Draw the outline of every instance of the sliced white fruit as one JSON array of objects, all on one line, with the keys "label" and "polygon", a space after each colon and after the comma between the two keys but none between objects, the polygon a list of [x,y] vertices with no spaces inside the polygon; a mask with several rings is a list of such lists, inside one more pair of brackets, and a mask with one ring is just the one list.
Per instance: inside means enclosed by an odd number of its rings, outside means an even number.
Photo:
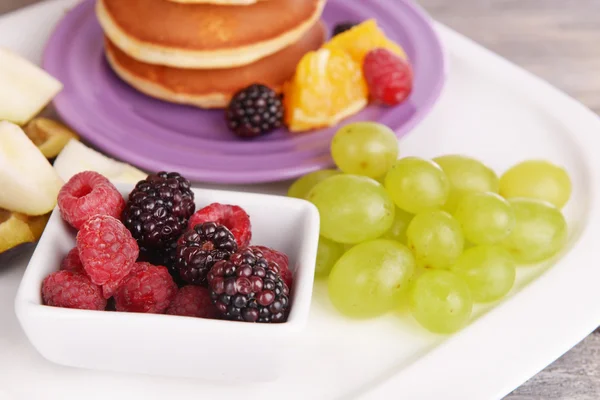
[{"label": "sliced white fruit", "polygon": [[58,193],[63,184],[63,182],[50,163],[19,126],[7,121],[0,121],[0,208],[29,215],[42,215],[48,213],[55,207]]},{"label": "sliced white fruit", "polygon": [[39,113],[63,88],[63,84],[34,64],[9,50],[0,48],[0,120],[6,120],[23,125]]},{"label": "sliced white fruit", "polygon": [[106,177],[114,183],[130,183],[134,184],[146,178],[148,174],[128,164],[115,160],[104,155],[76,140],[71,139],[63,149],[54,162],[54,167],[62,179],[66,182],[75,174],[85,171],[94,171],[99,173]]}]

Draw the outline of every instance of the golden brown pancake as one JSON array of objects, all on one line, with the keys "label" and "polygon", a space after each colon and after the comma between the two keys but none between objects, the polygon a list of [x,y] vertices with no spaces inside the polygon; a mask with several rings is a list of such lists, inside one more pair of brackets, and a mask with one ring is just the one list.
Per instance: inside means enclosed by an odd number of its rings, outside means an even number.
[{"label": "golden brown pancake", "polygon": [[235,68],[219,69],[182,69],[143,63],[134,59],[126,54],[107,38],[106,43],[106,52],[107,58],[114,71],[126,82],[141,92],[153,97],[176,103],[192,105],[203,108],[225,108],[235,92],[254,83],[262,83],[279,92],[282,88],[283,83],[292,77],[301,58],[308,52],[318,49],[325,41],[325,26],[319,21],[297,42],[274,54],[248,65]]},{"label": "golden brown pancake", "polygon": [[245,6],[225,6],[209,4],[183,4],[162,0],[98,0],[97,7],[98,18],[106,34],[112,42],[131,57],[146,63],[172,66],[178,68],[230,68],[248,64],[281,50],[300,39],[321,16],[325,0],[271,0]]},{"label": "golden brown pancake", "polygon": [[178,3],[191,4],[208,4],[231,5],[246,5],[253,4],[259,1],[268,1],[266,0],[166,0]]}]

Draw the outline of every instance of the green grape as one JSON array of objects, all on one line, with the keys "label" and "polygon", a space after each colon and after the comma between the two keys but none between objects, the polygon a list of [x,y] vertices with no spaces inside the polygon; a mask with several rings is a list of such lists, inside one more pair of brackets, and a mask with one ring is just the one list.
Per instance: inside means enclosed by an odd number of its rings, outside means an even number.
[{"label": "green grape", "polygon": [[452,213],[456,208],[462,196],[467,193],[472,192],[489,192],[498,193],[499,189],[499,179],[495,172],[490,168],[474,158],[458,155],[445,155],[433,159],[442,169],[448,178],[451,188],[448,200],[444,206],[444,209]]},{"label": "green grape", "polygon": [[332,176],[337,175],[342,173],[336,170],[328,169],[323,170],[319,170],[305,175],[298,179],[289,187],[288,192],[288,197],[298,198],[301,199],[305,199],[310,191],[315,185],[324,180]]},{"label": "green grape", "polygon": [[409,248],[411,248],[415,254],[416,259],[419,266],[425,268],[433,268],[442,269],[449,268],[463,252],[464,244],[464,240],[459,223],[449,214],[443,211],[437,210],[423,212],[416,215],[410,223],[406,232]]},{"label": "green grape", "polygon": [[312,189],[307,198],[318,208],[321,220],[321,235],[338,243],[351,244],[378,238],[390,228],[394,220],[395,212],[395,207],[385,190],[379,183],[370,178],[361,176],[343,174],[328,178],[318,184]]},{"label": "green grape", "polygon": [[356,245],[344,254],[335,264],[329,276],[328,285],[329,297],[338,311],[347,316],[357,318],[367,318],[379,316],[393,309],[401,298],[415,269],[415,263],[413,255],[407,247],[397,242],[384,239],[377,239]]},{"label": "green grape", "polygon": [[371,122],[357,122],[345,126],[338,130],[332,140],[331,147],[331,155],[338,168],[346,173],[366,176],[376,178],[384,176],[391,167],[398,157],[398,141],[394,132],[385,125]]},{"label": "green grape", "polygon": [[465,239],[474,244],[492,244],[500,242],[509,235],[515,224],[515,217],[512,208],[508,202],[500,196],[494,193],[488,192],[473,192],[463,196],[459,203],[454,215],[461,225]]},{"label": "green grape", "polygon": [[385,187],[395,203],[400,208],[410,213],[415,214],[428,209],[441,208],[446,202],[449,192],[449,183],[444,173],[439,166],[432,161],[416,157],[406,157],[397,161],[385,177]]},{"label": "green grape", "polygon": [[444,334],[454,333],[464,327],[469,321],[472,311],[473,303],[470,291],[465,281],[454,273],[444,270],[429,270],[420,275],[411,286],[409,294],[409,303],[412,315],[422,326],[432,332]]},{"label": "green grape", "polygon": [[530,198],[542,200],[551,203],[560,209],[567,203],[571,195],[572,185],[567,171],[563,168],[546,161],[540,160],[528,160],[514,166],[505,172],[500,179],[500,194],[506,198]]},{"label": "green grape", "polygon": [[509,200],[515,213],[516,223],[511,233],[501,244],[509,250],[517,261],[523,263],[533,263],[543,261],[557,254],[565,245],[567,240],[568,228],[566,221],[559,209],[549,203],[533,199],[514,198]]},{"label": "green grape", "polygon": [[464,252],[450,270],[463,278],[469,287],[474,301],[483,303],[496,301],[502,298],[510,291],[514,284],[516,273],[515,266],[515,261],[508,251],[499,246],[482,245],[471,248]]},{"label": "green grape", "polygon": [[410,214],[401,209],[397,208],[395,212],[395,218],[393,223],[391,227],[382,237],[388,239],[395,240],[404,244],[408,243],[407,242],[406,231],[410,222],[414,216],[413,214]]},{"label": "green grape", "polygon": [[344,245],[334,242],[321,236],[319,240],[315,272],[315,276],[319,278],[326,278],[337,261],[345,252]]}]

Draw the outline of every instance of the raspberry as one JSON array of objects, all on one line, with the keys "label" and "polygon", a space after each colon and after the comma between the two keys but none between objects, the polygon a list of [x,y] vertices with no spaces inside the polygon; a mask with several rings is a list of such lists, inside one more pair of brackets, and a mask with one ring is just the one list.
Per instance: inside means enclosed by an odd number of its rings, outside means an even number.
[{"label": "raspberry", "polygon": [[284,112],[284,107],[281,97],[274,91],[268,87],[260,84],[254,84],[242,90],[241,90],[234,95],[226,111],[226,121],[230,130],[237,135],[244,138],[250,138],[265,135],[283,126]]},{"label": "raspberry", "polygon": [[194,194],[189,181],[177,173],[158,172],[139,182],[131,192],[122,217],[123,222],[138,242],[142,259],[156,265],[163,265],[170,269],[172,276],[177,279],[177,271],[173,269],[174,255],[177,240],[186,229],[189,217],[195,212]]},{"label": "raspberry", "polygon": [[102,285],[102,291],[104,298],[108,299],[112,297],[116,291],[120,286],[123,280],[118,280],[120,281],[115,281],[107,282],[106,284]]},{"label": "raspberry", "polygon": [[232,255],[228,261],[223,260],[216,263],[209,272],[208,277],[211,293],[211,298],[217,309],[225,319],[250,322],[277,323],[286,321],[289,304],[289,289],[281,277],[279,268],[277,264],[268,262],[261,253],[246,249]]},{"label": "raspberry", "polygon": [[93,283],[100,285],[109,285],[117,283],[131,271],[139,253],[138,245],[132,235],[118,219],[105,215],[99,215],[89,219],[80,229],[76,238],[80,259],[87,274]]},{"label": "raspberry", "polygon": [[354,22],[348,21],[347,22],[343,22],[336,25],[334,27],[332,34],[332,36],[336,36],[349,30],[358,25],[358,22]]},{"label": "raspberry", "polygon": [[234,236],[239,248],[243,248],[249,245],[252,235],[250,217],[241,207],[232,205],[227,205],[216,203],[212,203],[193,214],[189,221],[188,227],[191,228],[198,224],[211,221],[228,228]]},{"label": "raspberry", "polygon": [[379,48],[373,50],[368,53],[364,61],[363,69],[366,80],[368,84],[370,94],[373,99],[389,106],[397,105],[406,99],[412,91],[413,81],[413,72],[409,63],[405,60],[387,49]]},{"label": "raspberry", "polygon": [[60,270],[64,270],[76,272],[85,273],[83,266],[79,257],[79,253],[77,247],[72,248],[63,259],[60,266]]},{"label": "raspberry", "polygon": [[218,313],[210,298],[210,293],[208,289],[200,286],[188,285],[179,289],[175,297],[166,311],[167,314],[194,317],[214,319],[218,317]]},{"label": "raspberry", "polygon": [[213,264],[219,260],[228,259],[231,254],[237,250],[237,246],[234,238],[232,234],[225,226],[219,225],[214,222],[207,222],[196,225],[181,236],[178,242],[176,253],[176,267],[179,271],[180,277],[186,282],[197,285],[206,285],[206,277]]},{"label": "raspberry", "polygon": [[288,288],[292,288],[293,281],[293,277],[292,273],[289,268],[289,259],[287,255],[283,253],[265,246],[250,246],[249,249],[255,252],[260,252],[267,261],[276,263],[279,267],[281,272],[282,277]]},{"label": "raspberry", "polygon": [[155,266],[145,262],[140,262],[135,264],[134,268],[131,273],[127,276],[114,294],[115,306],[117,311],[147,313],[164,313],[177,293],[177,286],[166,267],[162,266]]},{"label": "raspberry", "polygon": [[95,215],[108,215],[119,218],[125,206],[125,202],[122,196],[116,188],[107,178],[93,171],[86,171],[74,175],[59,191],[57,202],[63,219],[76,229],[78,229],[91,217]]},{"label": "raspberry", "polygon": [[101,289],[97,285],[93,284],[87,276],[81,273],[72,271],[60,270],[49,275],[43,280],[42,287],[42,296],[44,304],[50,306],[79,309],[96,310],[104,310],[107,304],[106,300],[102,296]]}]

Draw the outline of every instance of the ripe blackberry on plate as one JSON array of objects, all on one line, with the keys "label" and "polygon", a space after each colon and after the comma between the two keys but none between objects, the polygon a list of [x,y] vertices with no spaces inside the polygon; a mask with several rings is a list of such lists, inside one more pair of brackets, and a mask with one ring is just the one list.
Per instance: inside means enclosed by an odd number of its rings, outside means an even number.
[{"label": "ripe blackberry on plate", "polygon": [[226,116],[227,124],[230,130],[240,137],[249,138],[260,136],[271,132],[283,126],[284,108],[281,98],[277,93],[265,85],[258,84],[254,84],[242,90],[241,90],[234,95],[226,111]]},{"label": "ripe blackberry on plate", "polygon": [[208,275],[208,280],[212,300],[224,319],[248,322],[273,323],[286,322],[289,306],[289,290],[281,276],[279,267],[274,263],[268,262],[259,251],[245,249],[234,254],[227,260],[220,261],[214,264]]},{"label": "ripe blackberry on plate", "polygon": [[185,232],[178,241],[176,249],[175,268],[179,273],[180,277],[186,282],[197,285],[206,285],[206,280],[208,272],[215,262],[227,259],[237,250],[237,246],[235,238],[229,229],[214,222],[206,222],[196,225]]},{"label": "ripe blackberry on plate", "polygon": [[247,247],[256,253],[256,252],[260,252],[267,261],[276,263],[280,269],[280,273],[284,281],[291,291],[293,284],[293,275],[289,268],[289,257],[285,254],[281,252],[271,248],[265,246],[256,245],[252,246]]},{"label": "ripe blackberry on plate", "polygon": [[349,30],[358,25],[358,22],[346,21],[340,23],[336,25],[335,26],[332,33],[332,36],[336,36]]},{"label": "ripe blackberry on plate", "polygon": [[189,181],[179,174],[174,172],[161,172],[148,176],[145,180],[138,182],[130,194],[125,208],[122,215],[123,222],[130,231],[139,244],[141,258],[156,265],[163,265],[168,267],[171,274],[177,279],[177,275],[173,268],[173,258],[177,240],[186,228],[188,220],[195,210],[194,195]]}]

